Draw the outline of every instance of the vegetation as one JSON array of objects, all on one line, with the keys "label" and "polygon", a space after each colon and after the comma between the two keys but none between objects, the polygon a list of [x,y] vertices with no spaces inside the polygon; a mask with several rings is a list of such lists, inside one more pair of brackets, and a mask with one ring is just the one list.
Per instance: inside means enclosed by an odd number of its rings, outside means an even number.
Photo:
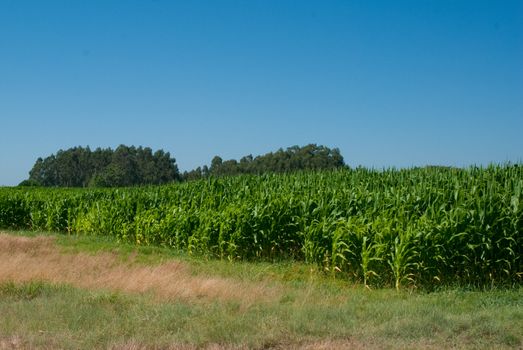
[{"label": "vegetation", "polygon": [[[146,268],[161,274],[164,266],[183,263],[187,268],[186,273],[196,279],[208,280],[210,285],[224,278],[231,284],[246,283],[251,289],[276,290],[269,299],[258,300],[246,305],[242,299],[223,300],[200,294],[184,298],[159,297],[149,293],[132,293],[106,285],[96,288],[80,289],[75,282],[62,283],[39,279],[23,282],[2,279],[8,259],[41,259],[46,263],[56,258],[53,246],[31,249],[10,245],[12,251],[0,250],[0,348],[121,349],[238,349],[344,349],[348,348],[385,349],[427,348],[432,349],[514,349],[523,346],[523,289],[497,290],[470,291],[464,288],[447,288],[428,293],[383,289],[371,291],[327,277],[302,263],[227,262],[192,258],[164,248],[142,247],[119,243],[109,237],[53,235],[64,259],[91,258],[91,264],[84,267],[99,275],[111,274],[110,268],[121,271],[130,266]],[[18,238],[29,245],[31,241],[17,232],[10,235],[14,242]],[[85,274],[70,274],[83,284]],[[77,271],[80,266],[69,265],[64,267]],[[107,263],[108,255],[120,261]],[[34,243],[46,242],[37,236]],[[38,254],[53,253],[49,258]],[[136,279],[135,275],[129,274],[128,280]],[[65,276],[56,271],[57,279]],[[98,259],[102,264],[92,264]]]},{"label": "vegetation", "polygon": [[421,287],[428,288],[451,284],[482,286],[521,284],[523,268],[523,167],[516,165],[464,169],[436,168],[380,171],[360,169],[257,176],[215,177],[181,184],[141,188],[117,189],[60,189],[8,188],[0,189],[0,227],[111,236],[123,241],[144,245],[158,245],[177,248],[195,254],[231,260],[299,260],[319,266],[333,276],[344,276],[361,282],[367,286]]},{"label": "vegetation", "polygon": [[30,173],[29,179],[22,182],[20,186],[74,187],[105,187],[128,186],[143,184],[163,184],[179,179],[179,173],[174,158],[171,158],[170,153],[159,150],[153,153],[150,148],[132,147],[122,145],[114,150],[97,148],[94,152],[88,147],[75,147],[65,151],[61,150],[45,159],[38,158]]},{"label": "vegetation", "polygon": [[[146,296],[128,295],[112,291],[87,291],[64,285],[32,282],[21,284],[0,284],[0,345],[7,349],[43,348],[78,349],[264,349],[460,349],[516,349],[522,346],[521,329],[523,323],[520,291],[469,292],[456,290],[412,296],[394,293],[390,290],[368,293],[361,290],[345,289],[334,291],[316,284],[306,286],[309,296],[289,284],[289,297],[267,305],[259,304],[244,310],[231,303],[155,302]],[[313,297],[328,298],[329,302],[318,304]],[[338,304],[333,300],[338,295]]]},{"label": "vegetation", "polygon": [[163,184],[176,181],[192,180],[215,176],[290,172],[301,170],[321,170],[339,168],[344,166],[343,159],[338,149],[330,149],[324,146],[311,144],[303,147],[293,146],[285,150],[281,149],[276,152],[254,157],[250,155],[243,157],[240,161],[232,160],[223,161],[221,157],[217,156],[213,158],[210,168],[206,166],[198,168],[180,175],[174,158],[162,150],[154,152],[149,148],[120,145],[116,150],[98,148],[92,152],[89,147],[75,147],[64,151],[62,150],[44,159],[38,158],[30,173],[29,179],[23,181],[19,186],[72,187],[120,187],[140,185]]},{"label": "vegetation", "polygon": [[226,176],[244,174],[251,174],[278,173],[293,172],[301,170],[324,170],[335,169],[344,167],[343,158],[338,148],[330,149],[324,146],[318,146],[314,144],[310,144],[303,147],[295,146],[287,148],[286,150],[280,149],[276,152],[272,152],[256,157],[249,155],[242,157],[239,162],[233,159],[224,161],[221,157],[216,156],[212,159],[210,169],[205,166],[183,174],[183,178],[189,180],[199,179],[210,176]]}]

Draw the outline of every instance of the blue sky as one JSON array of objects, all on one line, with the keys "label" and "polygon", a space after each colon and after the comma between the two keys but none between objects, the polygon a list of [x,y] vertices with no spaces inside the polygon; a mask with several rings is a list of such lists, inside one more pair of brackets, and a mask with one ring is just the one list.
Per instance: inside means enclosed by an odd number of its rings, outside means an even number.
[{"label": "blue sky", "polygon": [[171,152],[182,171],[209,163],[215,154],[227,159],[266,153],[284,147],[314,143],[339,148],[350,166],[405,167],[433,164],[461,166],[523,161],[523,1],[457,1],[453,0],[369,1],[292,1],[288,0],[202,1],[109,1],[51,1],[0,0],[0,185],[15,185],[27,177],[35,159],[78,145],[96,147],[115,147],[121,144],[146,146]]}]

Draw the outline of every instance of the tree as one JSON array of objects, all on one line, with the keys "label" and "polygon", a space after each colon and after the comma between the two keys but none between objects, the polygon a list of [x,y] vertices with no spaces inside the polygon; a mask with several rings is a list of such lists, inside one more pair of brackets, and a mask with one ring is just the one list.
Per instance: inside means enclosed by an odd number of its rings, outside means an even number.
[{"label": "tree", "polygon": [[171,157],[169,153],[159,150],[154,153],[148,148],[120,145],[114,150],[97,148],[93,153],[90,148],[76,147],[66,150],[59,150],[56,154],[43,159],[39,157],[29,173],[29,182],[43,186],[79,187],[94,186],[98,187],[127,186],[150,184],[160,184],[179,180],[179,174],[175,159]]},{"label": "tree", "polygon": [[248,174],[262,174],[268,172],[273,172],[277,173],[304,170],[310,170],[333,169],[345,166],[343,159],[338,148],[331,149],[327,147],[314,144],[310,144],[302,147],[294,146],[284,149],[280,148],[275,152],[271,152],[254,158],[250,155],[242,157],[238,163],[235,159],[223,161],[221,157],[216,156],[212,159],[209,171],[209,175],[220,176],[225,175]]},{"label": "tree", "polygon": [[222,158],[218,156],[216,156],[212,159],[210,168],[209,170],[210,174],[216,175],[220,175],[221,174]]},{"label": "tree", "polygon": [[197,180],[202,178],[203,176],[203,172],[201,167],[197,167],[197,168],[188,172],[186,171],[183,173],[182,178],[183,180],[188,181]]}]

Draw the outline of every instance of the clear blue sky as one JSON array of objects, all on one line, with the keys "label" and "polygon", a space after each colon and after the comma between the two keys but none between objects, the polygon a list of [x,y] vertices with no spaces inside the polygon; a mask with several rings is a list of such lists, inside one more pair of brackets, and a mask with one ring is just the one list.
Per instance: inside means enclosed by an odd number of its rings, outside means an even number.
[{"label": "clear blue sky", "polygon": [[249,153],[258,155],[284,147],[314,143],[339,148],[350,166],[405,167],[432,164],[465,166],[473,164],[516,162],[523,160],[523,1],[458,1],[454,0],[368,1],[300,1],[280,0],[210,1],[0,0],[0,185],[15,185],[25,178],[36,159],[78,145],[96,147],[115,147],[121,144],[146,146],[171,152],[182,171],[209,163],[213,155],[237,159]]}]

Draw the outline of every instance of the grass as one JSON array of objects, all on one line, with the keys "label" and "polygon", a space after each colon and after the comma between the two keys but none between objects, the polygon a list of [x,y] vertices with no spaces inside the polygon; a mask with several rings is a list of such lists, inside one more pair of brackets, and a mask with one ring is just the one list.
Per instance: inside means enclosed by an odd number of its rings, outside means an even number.
[{"label": "grass", "polygon": [[[0,348],[98,349],[195,348],[273,348],[277,349],[298,348],[377,348],[381,349],[426,348],[510,349],[523,347],[523,289],[519,287],[501,290],[471,290],[447,288],[430,293],[412,290],[397,291],[390,289],[370,290],[328,277],[304,264],[282,263],[244,263],[199,259],[166,249],[130,246],[98,237],[82,237],[47,234],[40,242],[48,242],[46,253],[52,254],[48,260],[59,259],[54,254],[57,250],[62,257],[89,257],[93,259],[110,256],[113,260],[104,268],[135,272],[134,268],[147,268],[165,275],[165,270],[158,269],[174,262],[185,265],[183,277],[195,283],[205,283],[207,279],[227,282],[236,289],[243,288],[242,293],[225,289],[233,295],[233,299],[211,293],[181,297],[177,294],[157,293],[153,290],[133,291],[112,287],[110,283],[84,287],[72,279],[65,281],[33,278],[26,280],[0,279]],[[43,253],[34,247],[27,249],[34,241],[24,232],[9,232],[8,239],[13,257],[25,249],[25,258]],[[267,293],[263,299],[249,299],[250,289]],[[0,258],[0,265],[7,266],[5,252]],[[19,244],[26,246],[16,249],[9,237]]]},{"label": "grass", "polygon": [[[113,255],[123,262],[131,262],[138,265],[153,266],[174,260],[186,263],[191,267],[192,273],[196,275],[208,275],[224,277],[232,277],[236,279],[251,281],[260,281],[266,279],[301,283],[309,281],[311,277],[315,279],[319,279],[336,284],[331,278],[326,276],[314,266],[300,262],[285,260],[274,263],[261,261],[251,262],[238,262],[232,263],[226,260],[213,259],[207,256],[191,255],[184,251],[158,246],[142,246],[126,242],[122,242],[112,236],[88,235],[67,235],[50,232],[20,231],[10,231],[2,230],[10,235],[25,237],[52,237],[63,253],[70,254],[85,253],[91,255],[97,255],[101,253],[108,253]],[[340,281],[344,286],[346,281]]]}]

